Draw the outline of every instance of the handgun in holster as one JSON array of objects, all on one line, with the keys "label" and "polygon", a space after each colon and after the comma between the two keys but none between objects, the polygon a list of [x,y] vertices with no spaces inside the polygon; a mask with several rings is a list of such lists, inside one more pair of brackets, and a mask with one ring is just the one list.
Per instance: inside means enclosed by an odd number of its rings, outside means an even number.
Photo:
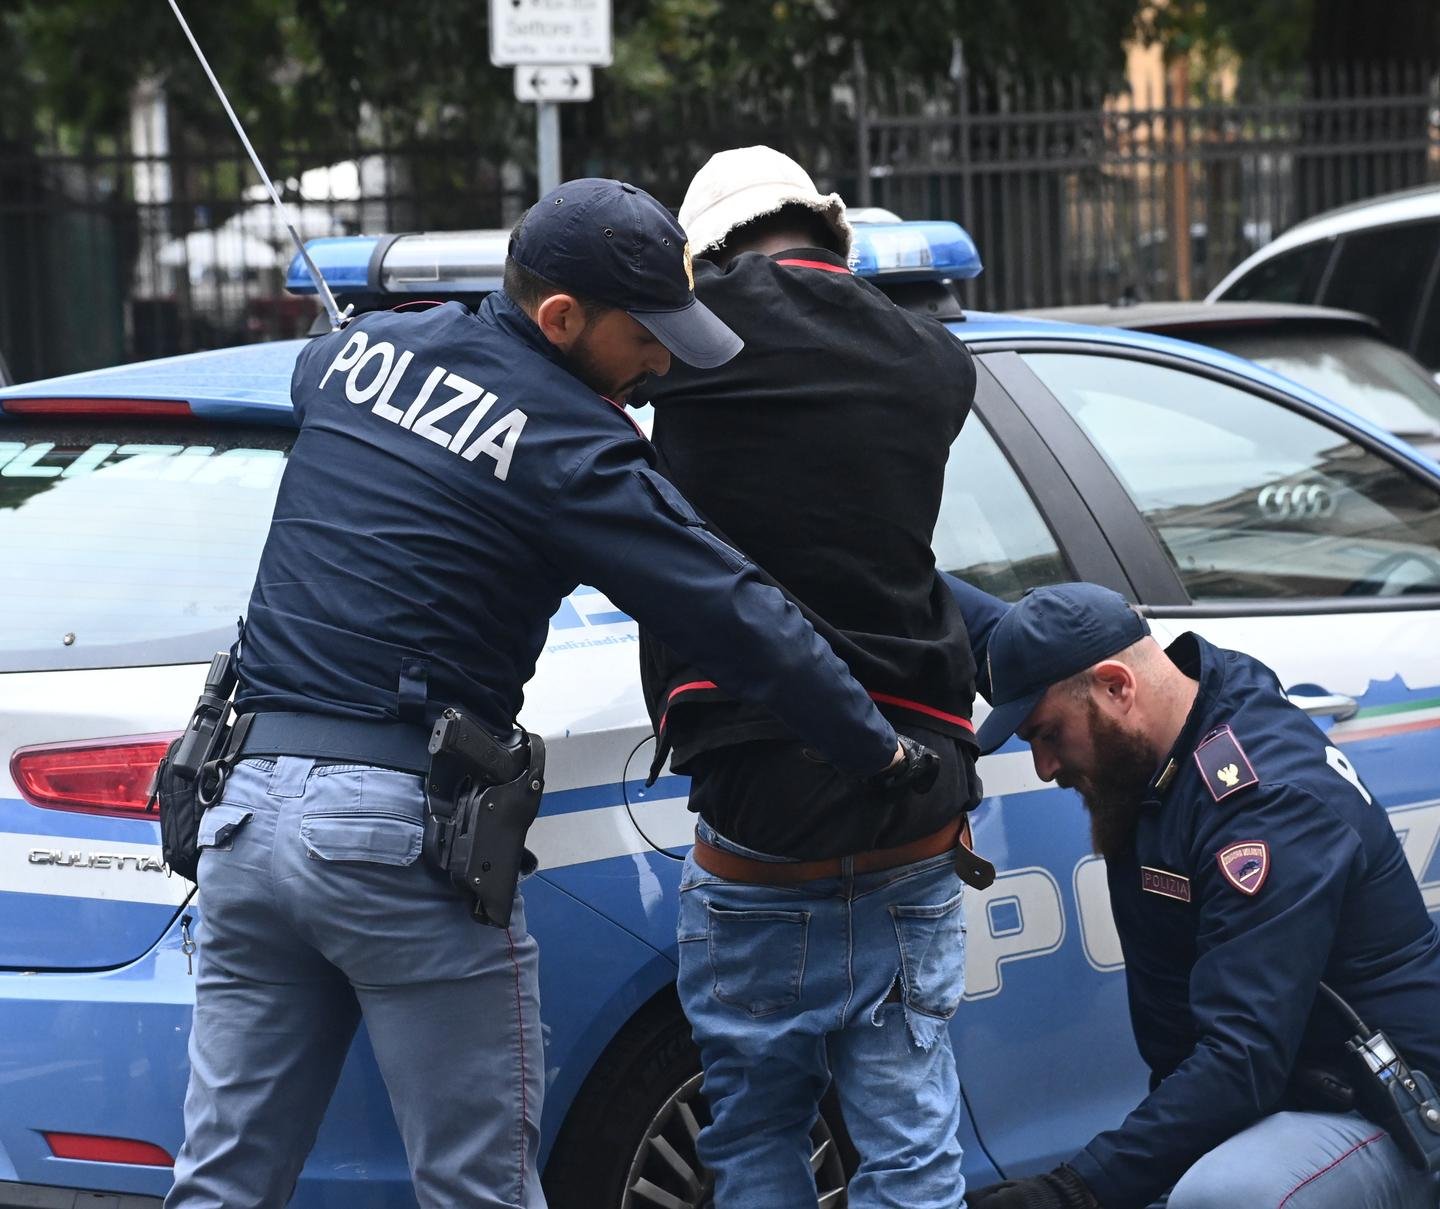
[{"label": "handgun in holster", "polygon": [[429,743],[431,758],[426,787],[427,804],[423,851],[426,861],[474,899],[473,915],[478,922],[502,928],[509,925],[518,880],[538,866],[535,856],[523,845],[529,828],[537,815],[543,791],[545,748],[542,738],[517,728],[505,743],[456,710],[447,708],[435,724]]}]

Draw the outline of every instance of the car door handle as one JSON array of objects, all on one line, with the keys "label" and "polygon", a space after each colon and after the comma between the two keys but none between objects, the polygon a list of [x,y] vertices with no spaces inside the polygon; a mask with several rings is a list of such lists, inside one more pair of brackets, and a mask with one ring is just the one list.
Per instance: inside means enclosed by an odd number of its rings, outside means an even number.
[{"label": "car door handle", "polygon": [[1354,716],[1358,711],[1358,702],[1349,695],[1318,692],[1314,693],[1290,692],[1286,697],[1291,703],[1313,717],[1334,717],[1336,721],[1344,721]]}]

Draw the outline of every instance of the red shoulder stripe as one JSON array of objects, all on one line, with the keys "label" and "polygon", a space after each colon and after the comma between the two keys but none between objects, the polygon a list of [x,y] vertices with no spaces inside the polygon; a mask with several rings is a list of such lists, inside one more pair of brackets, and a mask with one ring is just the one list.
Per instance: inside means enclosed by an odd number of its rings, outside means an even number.
[{"label": "red shoulder stripe", "polygon": [[849,268],[834,265],[826,262],[804,259],[792,258],[778,260],[774,263],[781,266],[809,268],[833,273],[850,275]]}]

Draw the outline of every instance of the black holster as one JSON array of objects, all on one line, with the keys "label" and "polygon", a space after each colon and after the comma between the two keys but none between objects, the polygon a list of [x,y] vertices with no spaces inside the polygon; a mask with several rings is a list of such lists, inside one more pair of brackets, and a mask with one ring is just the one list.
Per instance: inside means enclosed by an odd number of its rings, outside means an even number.
[{"label": "black holster", "polygon": [[537,859],[523,844],[538,811],[543,791],[545,749],[542,737],[517,729],[505,744],[455,710],[447,709],[436,723],[429,744],[431,760],[426,782],[427,804],[423,848],[425,861],[473,898],[475,920],[492,926],[508,928],[518,881],[537,867]]},{"label": "black holster", "polygon": [[206,808],[220,798],[232,761],[232,755],[248,726],[248,717],[233,727],[229,724],[232,697],[237,681],[232,655],[222,652],[213,656],[204,688],[184,732],[170,746],[157,767],[147,808],[159,812],[163,858],[171,870],[192,881],[198,880],[198,834],[200,817]]}]

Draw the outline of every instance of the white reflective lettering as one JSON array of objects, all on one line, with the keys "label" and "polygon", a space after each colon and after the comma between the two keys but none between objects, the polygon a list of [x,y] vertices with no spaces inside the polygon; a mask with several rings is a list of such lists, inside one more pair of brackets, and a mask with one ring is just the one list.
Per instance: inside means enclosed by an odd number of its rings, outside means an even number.
[{"label": "white reflective lettering", "polygon": [[[491,457],[497,462],[494,473],[497,479],[504,481],[507,477],[514,449],[520,437],[527,419],[527,415],[518,409],[512,411],[489,428],[468,448],[461,455],[464,459],[473,461],[481,452]],[[503,433],[503,442],[497,444],[496,440]]]},{"label": "white reflective lettering", "polygon": [[998,994],[1003,984],[1002,966],[1008,962],[1055,952],[1064,941],[1065,922],[1059,885],[1048,871],[1039,867],[1002,872],[986,891],[967,893],[966,999],[978,999]]},{"label": "white reflective lettering", "polygon": [[1333,746],[1326,746],[1326,759],[1329,766],[1354,786],[1364,799],[1367,804],[1371,804],[1373,799],[1361,781],[1359,776],[1353,765],[1339,749]]},{"label": "white reflective lettering", "polygon": [[62,477],[75,477],[92,472],[117,450],[118,446],[113,443],[96,443],[78,456],[64,469]]},{"label": "white reflective lettering", "polygon": [[155,479],[160,477],[173,465],[173,458],[184,450],[183,445],[137,444],[120,445],[114,456],[124,460],[112,463],[103,471],[108,479]]},{"label": "white reflective lettering", "polygon": [[54,442],[42,442],[30,446],[17,456],[8,461],[0,473],[8,477],[24,477],[47,478],[59,476],[64,468],[57,466],[42,466],[36,465],[54,449]]},{"label": "white reflective lettering", "polygon": [[413,421],[412,431],[439,445],[449,448],[452,434],[437,427],[438,422],[464,406],[475,403],[484,392],[481,387],[454,373],[447,373],[443,384],[457,393],[449,400],[436,406]]},{"label": "white reflective lettering", "polygon": [[215,451],[214,447],[198,446],[186,448],[166,461],[160,476],[164,482],[188,482],[193,478]]},{"label": "white reflective lettering", "polygon": [[338,370],[348,370],[358,363],[368,344],[368,338],[364,330],[356,330],[342,347],[323,376],[319,386],[320,391],[326,388],[329,378]]},{"label": "white reflective lettering", "polygon": [[403,428],[410,429],[414,423],[417,417],[428,402],[435,389],[448,372],[443,366],[437,366],[428,375],[419,393],[407,409],[399,422]]},{"label": "white reflective lettering", "polygon": [[[392,344],[382,341],[372,346],[349,372],[345,384],[346,397],[354,404],[359,405],[367,402],[380,392],[391,371],[395,350]],[[359,380],[371,361],[378,363],[375,376],[369,384],[362,387]]]},{"label": "white reflective lettering", "polygon": [[[408,350],[397,351],[393,344],[381,340],[369,345],[363,332],[356,331],[339,352],[321,380],[321,390],[335,370],[346,370],[345,395],[355,405],[372,401],[372,414],[411,431],[473,463],[482,453],[495,461],[495,478],[506,481],[514,451],[526,423],[526,413],[513,409],[474,438],[476,431],[499,403],[498,395],[439,365],[429,370],[415,397],[403,408],[391,404],[416,355]],[[468,408],[468,412],[453,433],[441,425],[450,415]],[[437,403],[432,401],[442,383],[454,393],[449,398]],[[366,380],[365,376],[373,367],[373,377]]]},{"label": "white reflective lettering", "polygon": [[497,401],[497,395],[487,392],[477,405],[473,408],[451,441],[449,447],[452,452],[461,452],[477,427]]},{"label": "white reflective lettering", "polygon": [[372,412],[392,422],[398,423],[403,420],[403,413],[389,403],[414,356],[412,352],[407,350],[401,353],[387,379],[382,392],[372,407]]}]

